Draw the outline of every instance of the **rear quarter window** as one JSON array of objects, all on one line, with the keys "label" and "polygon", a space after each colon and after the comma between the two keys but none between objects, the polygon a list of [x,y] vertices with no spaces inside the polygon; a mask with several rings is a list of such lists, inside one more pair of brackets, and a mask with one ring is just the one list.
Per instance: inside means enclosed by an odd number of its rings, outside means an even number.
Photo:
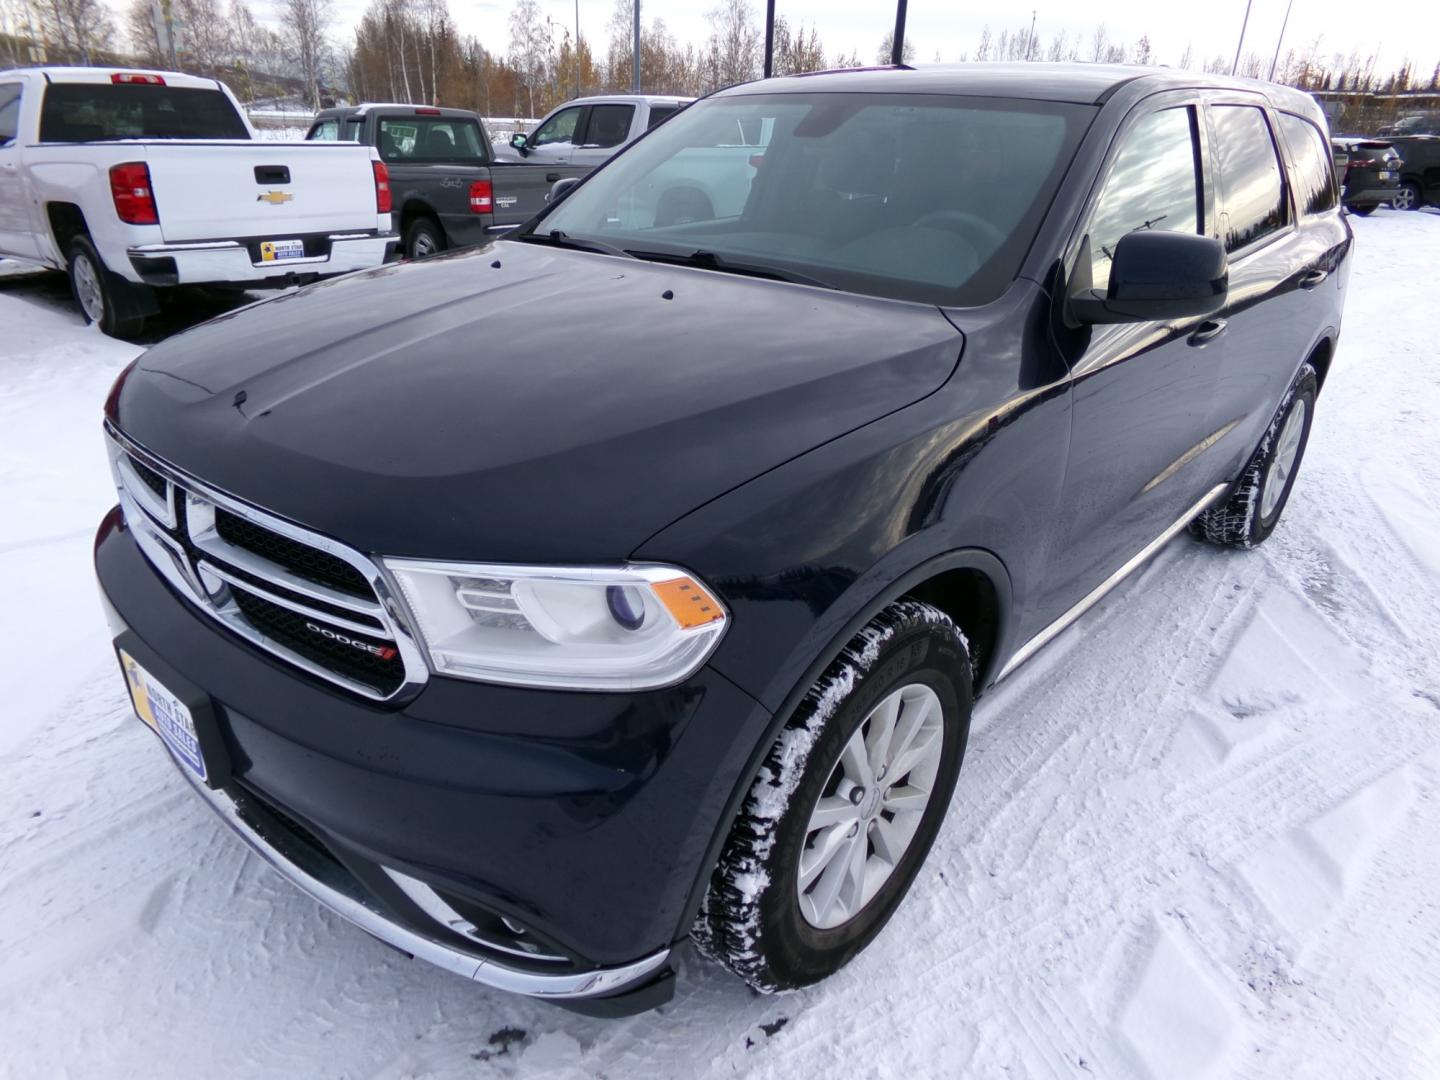
[{"label": "rear quarter window", "polygon": [[17,83],[0,84],[0,146],[13,142],[18,133],[18,118],[22,86]]},{"label": "rear quarter window", "polygon": [[1293,180],[1297,209],[1304,214],[1315,214],[1331,209],[1336,205],[1335,179],[1332,155],[1323,135],[1314,124],[1294,114],[1279,114],[1280,132],[1294,166]]},{"label": "rear quarter window", "polygon": [[1256,106],[1218,105],[1211,109],[1217,144],[1217,156],[1228,219],[1225,238],[1227,252],[1238,251],[1280,230],[1287,223],[1283,178],[1273,138],[1263,110]]}]

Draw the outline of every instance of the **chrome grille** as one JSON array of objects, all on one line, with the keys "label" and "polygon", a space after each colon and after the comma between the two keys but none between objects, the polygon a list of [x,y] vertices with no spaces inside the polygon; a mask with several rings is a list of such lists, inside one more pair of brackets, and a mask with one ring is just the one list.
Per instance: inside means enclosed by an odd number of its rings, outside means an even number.
[{"label": "chrome grille", "polygon": [[106,424],[112,468],[126,521],[148,561],[194,606],[249,642],[307,672],[369,699],[388,700],[417,690],[429,674],[422,655],[378,567],[367,557],[333,540],[258,509],[179,472]]}]

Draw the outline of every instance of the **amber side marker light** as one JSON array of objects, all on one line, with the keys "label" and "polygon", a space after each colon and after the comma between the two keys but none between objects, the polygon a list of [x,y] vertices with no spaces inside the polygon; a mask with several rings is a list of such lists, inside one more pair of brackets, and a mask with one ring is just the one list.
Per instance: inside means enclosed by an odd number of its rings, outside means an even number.
[{"label": "amber side marker light", "polygon": [[720,603],[705,589],[692,579],[682,577],[669,580],[651,583],[651,589],[682,628],[689,629],[725,619],[725,615]]}]

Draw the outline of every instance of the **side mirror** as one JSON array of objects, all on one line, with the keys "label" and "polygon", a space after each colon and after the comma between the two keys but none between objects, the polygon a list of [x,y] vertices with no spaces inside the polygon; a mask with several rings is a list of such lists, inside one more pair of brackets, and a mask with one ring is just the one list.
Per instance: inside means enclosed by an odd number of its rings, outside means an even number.
[{"label": "side mirror", "polygon": [[545,197],[546,204],[554,205],[563,200],[580,182],[580,178],[574,177],[567,177],[556,181],[550,188]]},{"label": "side mirror", "polygon": [[1228,292],[1228,266],[1224,246],[1216,239],[1178,232],[1141,230],[1128,233],[1118,241],[1113,257],[1108,290],[1102,295],[1095,289],[1083,289],[1069,299],[1072,313],[1080,323],[1099,324],[1173,320],[1211,315],[1225,305]]},{"label": "side mirror", "polygon": [[515,132],[510,139],[510,146],[515,149],[523,153],[527,152],[528,148],[528,139],[525,133]]}]

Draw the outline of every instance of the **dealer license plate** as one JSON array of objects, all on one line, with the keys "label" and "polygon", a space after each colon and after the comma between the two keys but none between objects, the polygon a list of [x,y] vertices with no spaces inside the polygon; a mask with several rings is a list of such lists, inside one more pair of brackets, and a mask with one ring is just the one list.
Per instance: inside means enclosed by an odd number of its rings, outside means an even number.
[{"label": "dealer license plate", "polygon": [[207,772],[193,718],[187,706],[168,690],[123,649],[118,649],[119,655],[134,709],[139,718],[156,731],[172,752],[202,780],[207,779]]},{"label": "dealer license plate", "polygon": [[1388,180],[1392,178],[1392,172],[1383,170],[1378,172],[1378,178],[1381,180]]},{"label": "dealer license plate", "polygon": [[303,259],[305,255],[304,242],[299,239],[264,241],[260,246],[261,262],[276,262]]}]

